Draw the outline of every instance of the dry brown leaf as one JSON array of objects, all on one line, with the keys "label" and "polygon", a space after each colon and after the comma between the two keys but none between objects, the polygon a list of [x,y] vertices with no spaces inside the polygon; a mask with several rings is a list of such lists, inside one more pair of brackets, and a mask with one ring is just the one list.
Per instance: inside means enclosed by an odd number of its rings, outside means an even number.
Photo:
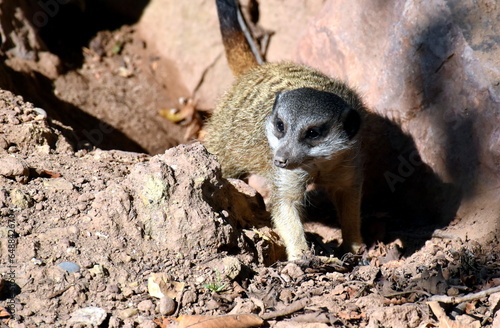
[{"label": "dry brown leaf", "polygon": [[356,298],[358,295],[359,289],[357,288],[347,287],[346,290],[348,294],[348,298],[351,299]]},{"label": "dry brown leaf", "polygon": [[427,302],[427,303],[436,317],[437,317],[439,325],[438,327],[441,328],[471,328],[471,326],[457,322],[448,318],[448,317],[442,308],[437,301],[430,301],[432,302]]},{"label": "dry brown leaf", "polygon": [[170,326],[171,322],[168,318],[162,317],[162,319],[154,319],[153,322],[161,328],[168,328]]},{"label": "dry brown leaf", "polygon": [[0,307],[0,318],[1,322],[5,323],[7,325],[10,320],[11,316],[9,312],[3,307]]},{"label": "dry brown leaf", "polygon": [[364,312],[359,313],[355,311],[341,311],[337,313],[337,315],[338,317],[345,320],[359,320],[365,317],[366,316]]},{"label": "dry brown leaf", "polygon": [[179,323],[178,328],[238,328],[257,327],[263,325],[264,322],[262,318],[254,314],[241,314],[239,315],[230,315],[214,316],[192,315],[184,315],[180,316],[175,320]]},{"label": "dry brown leaf", "polygon": [[415,301],[410,301],[406,298],[405,297],[401,297],[400,299],[395,298],[387,299],[384,300],[384,304],[387,305],[400,305],[405,304],[410,302],[414,302]]},{"label": "dry brown leaf", "polygon": [[266,320],[268,320],[289,315],[302,310],[309,304],[309,299],[305,298],[304,299],[300,299],[292,303],[281,309],[274,311],[268,313],[262,314],[262,318]]},{"label": "dry brown leaf", "polygon": [[195,102],[191,99],[187,99],[181,98],[179,101],[180,109],[177,108],[161,109],[158,111],[159,115],[175,123],[181,123],[188,124],[193,121],[196,113]]},{"label": "dry brown leaf", "polygon": [[317,312],[307,313],[292,317],[291,320],[295,322],[310,323],[316,323],[314,324],[324,323],[329,324],[330,320],[329,316],[325,313],[318,311]]},{"label": "dry brown leaf", "polygon": [[345,286],[344,288],[343,284],[339,284],[335,286],[333,290],[331,290],[330,294],[335,295],[339,295],[345,292]]},{"label": "dry brown leaf", "polygon": [[42,171],[44,175],[45,175],[51,178],[58,178],[62,176],[61,173],[57,172],[53,172],[48,170],[43,169]]},{"label": "dry brown leaf", "polygon": [[488,286],[491,287],[500,286],[500,278],[493,278],[488,282]]},{"label": "dry brown leaf", "polygon": [[467,302],[465,306],[465,312],[468,314],[472,314],[476,308],[476,302]]},{"label": "dry brown leaf", "polygon": [[387,268],[397,268],[402,267],[405,263],[405,261],[403,260],[395,260],[391,261],[384,263],[384,267]]}]

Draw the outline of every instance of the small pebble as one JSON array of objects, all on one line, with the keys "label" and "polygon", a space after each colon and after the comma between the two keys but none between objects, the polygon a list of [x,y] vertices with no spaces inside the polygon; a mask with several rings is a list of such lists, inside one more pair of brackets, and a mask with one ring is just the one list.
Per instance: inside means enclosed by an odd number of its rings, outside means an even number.
[{"label": "small pebble", "polygon": [[60,267],[65,270],[71,273],[74,273],[79,271],[80,270],[80,266],[77,264],[73,262],[63,262],[59,264],[59,268]]},{"label": "small pebble", "polygon": [[10,192],[11,201],[14,206],[19,208],[22,209],[26,209],[32,206],[33,204],[33,200],[29,195],[18,189],[15,189]]},{"label": "small pebble", "polygon": [[81,203],[77,204],[76,208],[80,211],[84,211],[86,209],[87,205],[86,203]]},{"label": "small pebble", "polygon": [[78,248],[74,247],[67,247],[66,249],[66,253],[70,255],[76,255],[80,254],[80,250],[79,252]]},{"label": "small pebble", "polygon": [[174,313],[176,309],[175,301],[171,298],[167,296],[165,296],[160,298],[159,309],[160,314],[164,316],[166,316],[170,315]]},{"label": "small pebble", "polygon": [[36,265],[37,265],[41,266],[43,263],[41,260],[34,258],[32,258],[31,261],[33,263]]},{"label": "small pebble", "polygon": [[216,301],[212,299],[213,300],[209,300],[205,305],[205,309],[208,310],[214,310],[220,308],[220,304]]},{"label": "small pebble", "polygon": [[37,107],[33,108],[32,110],[38,114],[36,115],[42,118],[45,119],[47,118],[47,113],[44,109]]},{"label": "small pebble", "polygon": [[80,231],[81,230],[77,227],[78,226],[72,225],[67,228],[69,233],[76,235],[78,235]]},{"label": "small pebble", "polygon": [[104,274],[104,270],[103,266],[99,264],[95,264],[92,268],[88,270],[91,273],[95,275],[100,275]]},{"label": "small pebble", "polygon": [[8,148],[8,152],[11,153],[17,153],[19,150],[19,148],[15,146],[11,146]]},{"label": "small pebble", "polygon": [[0,155],[0,161],[3,165],[0,165],[0,175],[10,178],[15,178],[17,182],[25,183],[28,181],[29,175],[29,167],[27,163],[23,160],[9,155]]},{"label": "small pebble", "polygon": [[185,306],[186,306],[197,301],[197,294],[194,292],[190,290],[189,290],[185,292],[182,298],[182,305]]},{"label": "small pebble", "polygon": [[454,287],[452,287],[447,290],[447,295],[452,296],[456,296],[460,294],[458,293],[460,293],[458,289]]},{"label": "small pebble", "polygon": [[41,154],[45,154],[46,155],[50,154],[51,147],[49,146],[51,145],[46,144],[44,145],[40,145],[36,147],[37,151]]},{"label": "small pebble", "polygon": [[106,289],[109,293],[117,294],[121,291],[120,290],[117,284],[109,284]]},{"label": "small pebble", "polygon": [[7,149],[9,146],[9,144],[5,138],[1,137],[0,138],[0,149]]},{"label": "small pebble", "polygon": [[154,322],[155,321],[150,320],[147,320],[143,322],[139,325],[139,328],[155,328],[159,326]]},{"label": "small pebble", "polygon": [[73,207],[73,208],[70,209],[66,215],[67,218],[69,218],[78,214],[79,214],[79,210],[78,209]]},{"label": "small pebble", "polygon": [[223,271],[224,273],[229,279],[234,280],[240,273],[242,269],[241,263],[238,258],[237,258],[233,256],[227,256],[222,260],[223,266]]},{"label": "small pebble", "polygon": [[80,265],[85,268],[91,268],[93,266],[93,262],[88,259],[82,258],[84,259],[81,259]]},{"label": "small pebble", "polygon": [[37,194],[33,195],[33,199],[37,202],[41,202],[41,201],[45,200],[45,195],[43,193],[39,192]]},{"label": "small pebble", "polygon": [[11,116],[8,116],[8,122],[11,124],[16,125],[20,124],[20,120],[15,117]]},{"label": "small pebble", "polygon": [[121,320],[117,317],[115,316],[111,316],[109,320],[108,328],[121,328],[122,326]]},{"label": "small pebble", "polygon": [[143,300],[145,301],[141,301],[137,306],[137,307],[140,311],[147,312],[145,311],[150,311],[153,307],[154,306],[152,301],[150,300]]},{"label": "small pebble", "polygon": [[54,190],[72,190],[73,188],[73,184],[65,179],[63,178],[54,178],[52,179],[45,179],[43,180],[43,184],[46,188]]},{"label": "small pebble", "polygon": [[71,313],[71,317],[68,322],[70,324],[81,324],[93,326],[99,326],[103,323],[107,316],[107,312],[102,308],[96,307],[90,306],[92,307],[81,308]]},{"label": "small pebble", "polygon": [[122,293],[124,297],[128,298],[133,295],[134,295],[134,292],[132,288],[128,287],[124,287],[122,290]]},{"label": "small pebble", "polygon": [[120,312],[119,317],[122,319],[126,319],[131,317],[137,314],[138,314],[139,310],[135,308],[129,308]]},{"label": "small pebble", "polygon": [[296,264],[292,262],[290,262],[283,268],[282,273],[287,275],[293,279],[296,279],[304,275],[304,273],[300,267]]},{"label": "small pebble", "polygon": [[10,215],[11,213],[11,209],[7,208],[3,208],[1,209],[0,210],[0,216],[5,216],[3,217]]}]

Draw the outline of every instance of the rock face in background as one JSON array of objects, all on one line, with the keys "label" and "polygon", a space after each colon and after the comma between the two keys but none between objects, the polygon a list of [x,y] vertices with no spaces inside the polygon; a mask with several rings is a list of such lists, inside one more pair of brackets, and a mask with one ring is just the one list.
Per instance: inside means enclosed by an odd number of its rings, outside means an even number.
[{"label": "rock face in background", "polygon": [[500,12],[496,3],[488,1],[475,2],[469,1],[389,1],[379,2],[357,0],[353,1],[328,1],[321,13],[311,24],[297,51],[297,60],[317,68],[330,75],[346,80],[360,91],[369,107],[376,113],[397,122],[403,130],[412,136],[422,159],[438,176],[443,182],[453,185],[461,195],[461,208],[458,215],[476,214],[476,220],[483,217],[498,221],[500,210],[496,196],[500,180],[500,38]]},{"label": "rock face in background", "polygon": [[308,25],[321,10],[326,2],[326,0],[300,0],[294,1],[272,0],[259,0],[259,24],[263,29],[273,32],[266,55],[266,59],[270,62],[288,60],[294,60],[294,53],[302,37],[306,34]]},{"label": "rock face in background", "polygon": [[183,1],[179,2],[166,0],[154,0],[149,4],[137,26],[140,34],[150,46],[156,48],[159,54],[173,61],[178,71],[171,74],[178,75],[187,90],[186,98],[196,93],[196,98],[199,108],[209,108],[213,107],[217,94],[229,86],[232,81],[232,76],[225,59],[219,30],[218,21],[215,5],[215,1],[207,0]]},{"label": "rock face in background", "polygon": [[[226,61],[220,35],[218,19],[214,0],[198,0],[179,2],[164,0],[152,0],[145,10],[136,27],[149,46],[156,48],[159,54],[173,61],[177,70],[170,73],[179,76],[180,81],[186,86],[186,94],[181,96],[195,98],[198,108],[205,109],[213,109],[216,99],[232,84],[233,78]],[[304,27],[322,7],[324,0],[307,1],[303,0],[294,1],[264,0],[259,2],[259,26],[268,32],[275,33],[268,49],[268,59],[272,61],[292,59],[294,50],[300,39],[299,37],[305,33]],[[242,6],[246,6],[249,1],[241,1]],[[293,23],[289,20],[293,15]]]}]

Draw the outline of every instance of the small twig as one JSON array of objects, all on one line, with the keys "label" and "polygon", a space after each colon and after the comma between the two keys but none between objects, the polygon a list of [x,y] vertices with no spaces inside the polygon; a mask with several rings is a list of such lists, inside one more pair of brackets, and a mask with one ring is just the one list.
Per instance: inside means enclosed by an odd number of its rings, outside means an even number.
[{"label": "small twig", "polygon": [[291,304],[284,308],[285,309],[275,311],[265,314],[261,316],[264,320],[268,320],[273,319],[279,317],[286,316],[292,314],[301,310],[307,306],[309,302],[310,301],[306,299],[302,299],[300,300],[295,302]]},{"label": "small twig", "polygon": [[463,296],[457,296],[435,295],[429,298],[429,301],[435,301],[445,303],[451,303],[456,304],[470,301],[489,296],[490,295],[497,292],[500,292],[500,286],[496,286],[485,290],[480,292],[470,294]]},{"label": "small twig", "polygon": [[48,299],[51,299],[57,297],[61,295],[74,285],[75,284],[69,284],[69,285],[57,291],[56,291],[48,296]]},{"label": "small twig", "polygon": [[310,323],[318,324],[320,323],[329,324],[331,323],[331,319],[329,317],[326,313],[318,312],[315,312],[311,313],[307,313],[298,315],[292,318],[291,320],[295,321],[293,322]]},{"label": "small twig", "polygon": [[255,58],[258,64],[261,65],[264,63],[263,59],[256,43],[252,35],[242,14],[238,5],[237,13],[237,17],[238,21],[246,39]]},{"label": "small twig", "polygon": [[184,294],[184,289],[183,289],[177,294],[176,298],[177,302],[177,307],[173,315],[175,317],[176,317],[180,314],[179,313],[181,307],[183,294]]},{"label": "small twig", "polygon": [[444,310],[441,307],[438,302],[432,301],[431,302],[427,302],[427,303],[431,309],[434,314],[440,322],[443,322],[447,324],[449,323],[449,319],[446,315]]},{"label": "small twig", "polygon": [[422,294],[429,297],[430,295],[429,293],[422,290],[409,290],[407,291],[397,292],[389,294],[383,295],[381,295],[387,298],[404,295],[406,294],[415,293]]}]

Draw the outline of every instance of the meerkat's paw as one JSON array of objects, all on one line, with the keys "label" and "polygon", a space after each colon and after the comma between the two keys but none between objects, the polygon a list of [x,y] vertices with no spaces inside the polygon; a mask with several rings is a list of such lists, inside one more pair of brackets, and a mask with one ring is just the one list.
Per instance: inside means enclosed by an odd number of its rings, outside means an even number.
[{"label": "meerkat's paw", "polygon": [[289,262],[293,262],[300,266],[301,267],[310,267],[312,263],[316,260],[316,256],[314,254],[311,250],[307,250],[291,255],[289,255],[288,260]]},{"label": "meerkat's paw", "polygon": [[308,250],[303,252],[298,256],[296,256],[288,261],[295,263],[302,268],[318,268],[327,265],[342,266],[343,262],[339,258],[331,256],[319,256],[314,254],[313,251]]},{"label": "meerkat's paw", "polygon": [[317,256],[318,260],[323,264],[335,265],[339,265],[339,266],[343,265],[343,263],[339,258],[332,256]]},{"label": "meerkat's paw", "polygon": [[360,254],[366,249],[366,245],[361,242],[362,243],[356,242],[353,242],[349,243],[342,243],[341,248],[342,253],[351,253],[355,255]]}]

